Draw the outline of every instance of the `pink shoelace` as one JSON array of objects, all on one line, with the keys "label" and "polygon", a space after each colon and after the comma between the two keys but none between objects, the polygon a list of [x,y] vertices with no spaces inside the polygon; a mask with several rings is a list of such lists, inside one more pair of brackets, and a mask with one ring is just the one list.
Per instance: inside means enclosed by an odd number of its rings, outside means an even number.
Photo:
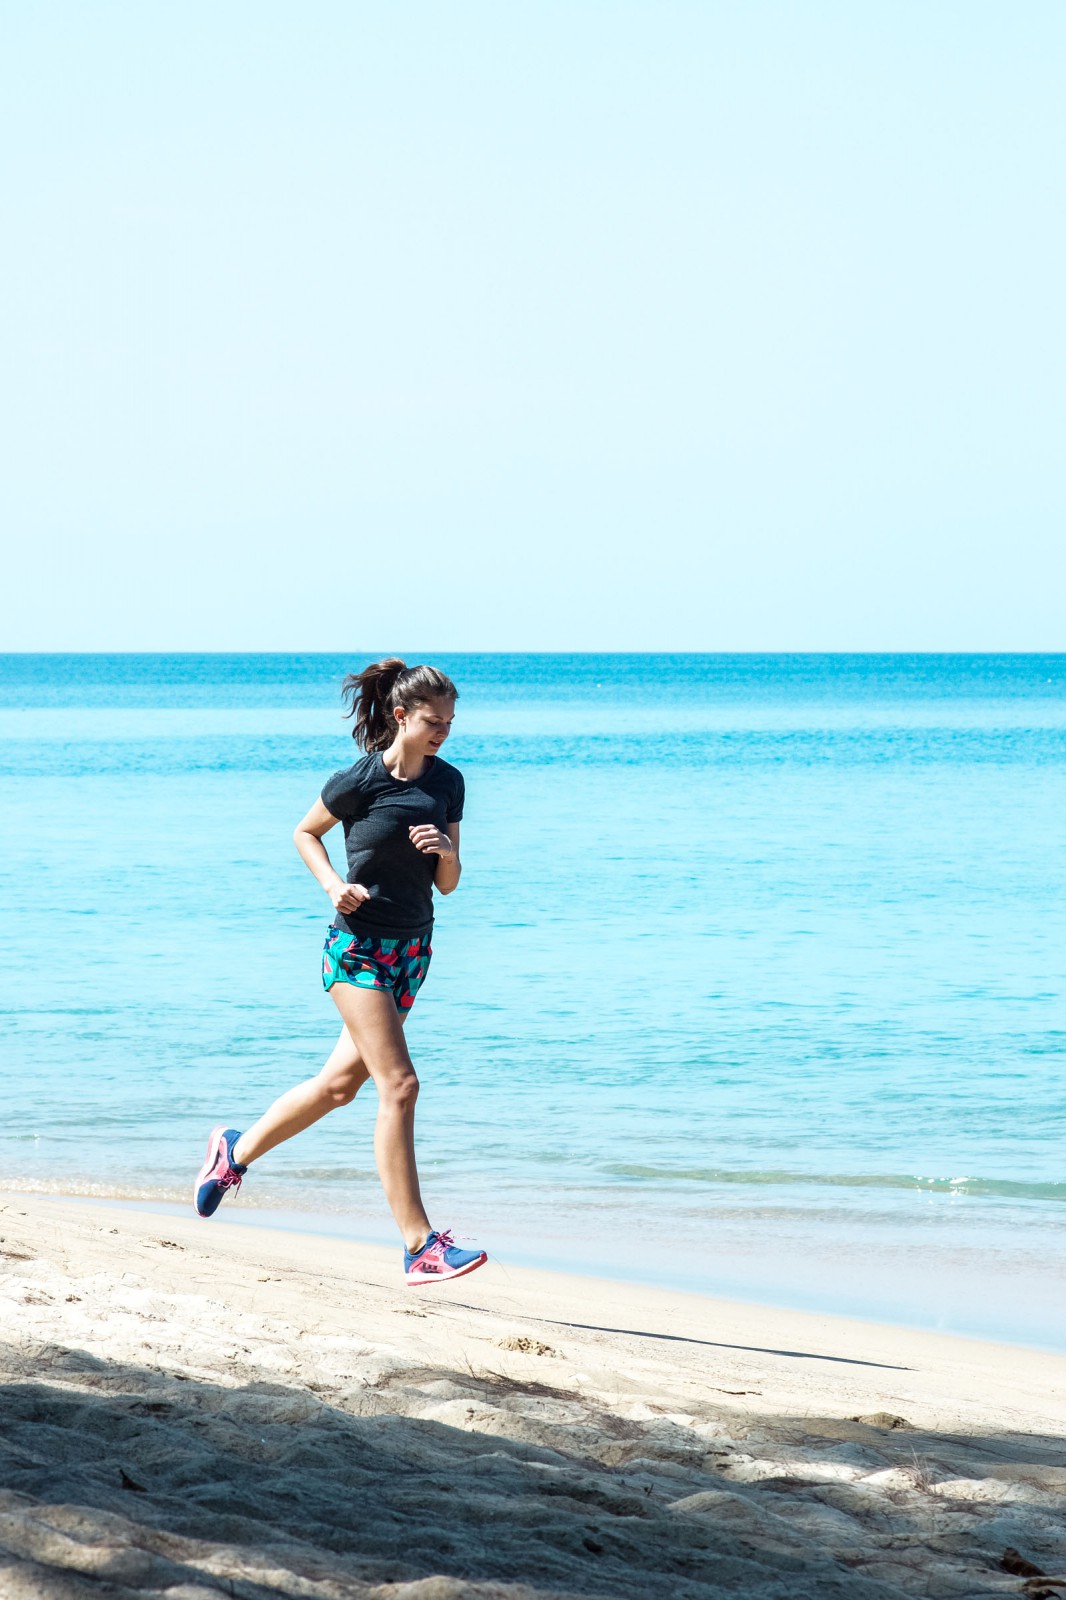
[{"label": "pink shoelace", "polygon": [[231,1166],[227,1166],[225,1172],[215,1180],[221,1188],[225,1189],[230,1187],[239,1188],[242,1182],[242,1175],[235,1172]]},{"label": "pink shoelace", "polygon": [[423,1246],[422,1251],[418,1252],[418,1258],[428,1252],[441,1255],[448,1249],[455,1245],[455,1241],[450,1230],[434,1230],[437,1236],[431,1244]]}]

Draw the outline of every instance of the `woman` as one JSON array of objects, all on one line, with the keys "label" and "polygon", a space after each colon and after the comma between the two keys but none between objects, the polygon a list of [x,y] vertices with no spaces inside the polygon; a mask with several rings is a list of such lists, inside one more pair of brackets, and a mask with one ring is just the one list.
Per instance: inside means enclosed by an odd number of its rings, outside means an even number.
[{"label": "woman", "polygon": [[[457,1277],[485,1263],[485,1252],[458,1249],[448,1231],[433,1231],[422,1203],[414,1155],[413,1128],[418,1084],[402,1028],[430,964],[434,889],[449,895],[460,882],[459,827],[464,801],[463,775],[438,755],[452,725],[457,691],[449,678],[435,668],[388,659],[344,679],[343,692],[355,721],[352,734],[366,754],[350,768],[334,774],[294,834],[297,850],[336,908],[323,955],[323,984],[337,1005],[343,1024],[337,1044],[319,1075],[286,1092],[248,1131],[219,1127],[212,1132],[194,1196],[198,1214],[209,1217],[253,1161],[339,1106],[348,1104],[371,1077],[380,1095],[374,1147],[383,1188],[404,1240],[404,1281],[412,1285]],[[322,837],[339,822],[343,824],[348,866],[347,882],[332,867]]]}]

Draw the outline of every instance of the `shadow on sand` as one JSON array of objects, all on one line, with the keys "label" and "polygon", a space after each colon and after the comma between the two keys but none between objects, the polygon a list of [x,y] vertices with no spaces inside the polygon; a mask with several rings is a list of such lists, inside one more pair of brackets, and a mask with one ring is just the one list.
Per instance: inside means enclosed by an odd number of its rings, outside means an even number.
[{"label": "shadow on sand", "polygon": [[[76,1350],[50,1345],[8,1353],[0,1398],[0,1594],[20,1600],[117,1600],[172,1591],[186,1600],[222,1594],[246,1600],[362,1596],[387,1583],[399,1600],[453,1600],[460,1596],[614,1596],[628,1600],[704,1600],[725,1595],[764,1600],[885,1600],[905,1594],[973,1600],[995,1595],[1065,1594],[1002,1567],[1007,1545],[1046,1571],[1065,1568],[1062,1518],[1039,1485],[1066,1457],[1062,1439],[920,1433],[830,1419],[781,1419],[708,1410],[701,1432],[666,1415],[636,1422],[603,1410],[587,1397],[483,1372],[406,1371],[374,1385],[331,1385],[328,1394],[267,1381],[229,1387],[153,1368],[104,1362]],[[937,1491],[935,1486],[969,1479],[990,1484],[989,1499]],[[405,1414],[417,1408],[446,1410],[454,1422]]]}]

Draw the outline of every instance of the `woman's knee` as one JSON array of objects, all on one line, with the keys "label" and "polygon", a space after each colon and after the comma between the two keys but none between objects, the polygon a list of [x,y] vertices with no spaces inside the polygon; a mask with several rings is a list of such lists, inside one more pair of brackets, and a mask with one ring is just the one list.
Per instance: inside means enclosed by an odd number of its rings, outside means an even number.
[{"label": "woman's knee", "polygon": [[354,1099],[359,1089],[366,1080],[366,1072],[361,1075],[348,1074],[323,1076],[319,1081],[321,1094],[328,1104],[330,1109],[338,1108],[350,1104]]},{"label": "woman's knee", "polygon": [[398,1074],[379,1084],[379,1097],[390,1105],[400,1110],[413,1110],[419,1091],[419,1081],[413,1070],[406,1073]]}]

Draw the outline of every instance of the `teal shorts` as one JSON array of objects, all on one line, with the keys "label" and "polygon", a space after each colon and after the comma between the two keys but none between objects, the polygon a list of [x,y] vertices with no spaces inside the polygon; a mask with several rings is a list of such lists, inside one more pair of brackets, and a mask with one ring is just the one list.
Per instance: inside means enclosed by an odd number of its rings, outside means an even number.
[{"label": "teal shorts", "polygon": [[328,992],[336,982],[391,992],[399,1012],[403,1014],[410,1010],[429,969],[432,952],[429,934],[413,938],[385,938],[353,935],[332,925],[328,929],[323,953],[322,974],[324,988]]}]

